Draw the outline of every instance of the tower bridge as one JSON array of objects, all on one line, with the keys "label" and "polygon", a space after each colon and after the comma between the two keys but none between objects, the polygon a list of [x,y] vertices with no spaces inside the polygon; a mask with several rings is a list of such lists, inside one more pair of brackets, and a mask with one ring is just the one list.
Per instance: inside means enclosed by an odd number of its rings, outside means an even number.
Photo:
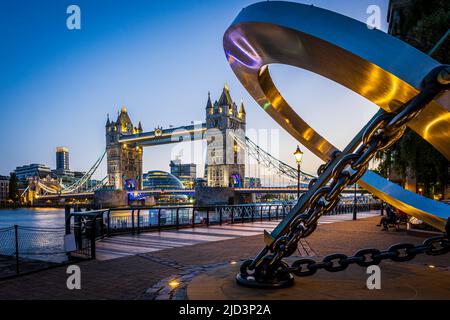
[{"label": "tower bridge", "polygon": [[152,146],[189,141],[201,140],[205,139],[206,127],[206,123],[194,125],[175,127],[177,128],[167,128],[169,129],[157,128],[152,131],[144,133],[137,133],[129,135],[124,135],[120,137],[119,142],[121,144],[135,144],[143,147]]},{"label": "tower bridge", "polygon": [[[255,194],[297,194],[297,188],[287,186],[277,187],[270,185],[250,187],[244,183],[246,166],[249,158],[256,160],[258,166],[268,169],[273,174],[297,182],[297,169],[279,160],[246,136],[246,114],[243,102],[238,105],[232,99],[227,85],[225,85],[218,100],[212,102],[210,93],[208,93],[205,109],[205,122],[170,128],[157,127],[151,131],[144,132],[140,120],[137,126],[133,124],[126,107],[122,107],[115,121],[108,116],[105,126],[106,149],[81,179],[69,186],[59,185],[54,180],[40,179],[32,182],[24,192],[28,197],[45,201],[62,200],[66,201],[91,200],[95,197],[96,191],[110,193],[109,197],[115,197],[114,192],[122,191],[131,195],[136,192],[142,197],[157,196],[168,193],[195,196],[197,200],[203,198],[200,193],[205,191],[209,200],[223,202],[233,198],[237,201],[244,199],[252,201]],[[143,190],[143,148],[161,145],[195,141],[204,139],[207,143],[206,173],[207,187],[202,191],[191,189],[169,190]],[[107,162],[107,176],[102,179],[101,183],[90,189],[85,186],[105,158]],[[306,190],[309,182],[314,176],[302,171],[301,191]],[[347,193],[354,192],[352,188],[344,191]],[[223,190],[222,198],[219,191]]]},{"label": "tower bridge", "polygon": [[[140,122],[136,128],[132,122],[125,107],[119,113],[116,121],[111,121],[108,116],[106,127],[106,144],[108,175],[108,183],[116,189],[142,189],[142,159],[143,147],[147,147],[188,141],[207,140],[207,184],[211,187],[243,187],[245,175],[245,150],[239,146],[237,139],[245,140],[246,114],[243,102],[238,106],[232,99],[227,85],[225,85],[219,98],[213,103],[209,92],[206,104],[205,111],[206,119],[204,123],[165,129],[158,127],[151,131],[145,133]],[[229,136],[231,131],[234,137]]]}]

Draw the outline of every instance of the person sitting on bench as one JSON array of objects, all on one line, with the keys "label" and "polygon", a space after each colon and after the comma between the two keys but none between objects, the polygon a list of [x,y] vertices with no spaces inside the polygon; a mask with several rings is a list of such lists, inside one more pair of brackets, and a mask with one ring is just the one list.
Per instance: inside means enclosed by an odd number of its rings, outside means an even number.
[{"label": "person sitting on bench", "polygon": [[389,224],[395,224],[397,221],[396,211],[389,205],[387,205],[386,210],[386,216],[384,216],[382,217],[380,223],[376,226],[383,226],[383,231],[388,231]]}]

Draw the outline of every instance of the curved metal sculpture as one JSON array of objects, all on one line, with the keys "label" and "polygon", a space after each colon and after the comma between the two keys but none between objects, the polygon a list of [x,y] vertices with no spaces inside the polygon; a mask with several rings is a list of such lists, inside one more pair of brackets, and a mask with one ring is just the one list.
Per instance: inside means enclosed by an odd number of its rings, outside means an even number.
[{"label": "curved metal sculpture", "polygon": [[[311,6],[286,2],[260,2],[243,9],[225,33],[223,41],[226,57],[235,74],[247,90],[264,110],[296,139],[328,164],[319,169],[319,180],[312,184],[311,189],[323,183],[320,176],[327,175],[328,181],[334,181],[333,197],[327,192],[322,207],[330,208],[333,204],[326,201],[334,199],[342,184],[353,181],[383,200],[409,214],[420,219],[441,230],[445,231],[445,222],[450,216],[450,206],[426,198],[406,190],[371,171],[366,171],[368,161],[373,155],[373,150],[387,148],[401,136],[406,125],[420,135],[450,160],[450,95],[449,91],[450,75],[450,66],[443,66],[428,56],[405,43],[378,30],[371,30],[363,23],[330,11]],[[342,153],[304,121],[285,100],[272,81],[268,66],[275,63],[291,65],[317,73],[350,89],[378,105],[380,110],[343,151]],[[280,245],[286,252],[286,242],[294,220],[303,212],[302,228],[318,219],[320,214],[313,218],[304,213],[312,196],[315,204],[325,193],[316,195],[310,190],[299,201],[285,220],[270,234],[265,234],[267,246],[247,267],[254,270],[256,266],[261,265],[269,252],[276,252],[268,260],[268,265],[273,267],[275,259],[281,269],[280,257],[288,256],[290,252],[279,253]],[[389,140],[382,146],[371,141],[376,134],[379,140]],[[364,151],[364,160],[356,159],[355,150]],[[312,232],[303,230],[299,237],[306,236]],[[350,168],[343,175],[341,171],[350,164]],[[356,163],[350,161],[351,157]]]}]

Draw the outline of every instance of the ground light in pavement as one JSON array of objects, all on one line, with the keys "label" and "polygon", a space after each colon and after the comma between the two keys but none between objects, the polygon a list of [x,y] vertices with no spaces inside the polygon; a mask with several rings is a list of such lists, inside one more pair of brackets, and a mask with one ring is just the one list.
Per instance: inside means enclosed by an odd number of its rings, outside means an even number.
[{"label": "ground light in pavement", "polygon": [[169,282],[169,286],[174,289],[178,287],[180,284],[180,282],[176,280],[173,280]]}]

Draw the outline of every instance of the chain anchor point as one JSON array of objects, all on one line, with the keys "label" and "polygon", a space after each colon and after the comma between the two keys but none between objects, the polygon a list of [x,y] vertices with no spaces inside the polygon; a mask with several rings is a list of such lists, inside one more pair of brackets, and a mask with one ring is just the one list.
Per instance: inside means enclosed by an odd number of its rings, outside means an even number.
[{"label": "chain anchor point", "polygon": [[253,260],[245,260],[240,267],[240,271],[236,276],[236,281],[239,285],[252,288],[273,289],[282,288],[286,288],[294,285],[294,275],[288,270],[288,266],[285,262],[280,262],[275,266],[271,264],[270,256],[266,256],[254,270],[250,271],[248,267],[252,264]]}]

